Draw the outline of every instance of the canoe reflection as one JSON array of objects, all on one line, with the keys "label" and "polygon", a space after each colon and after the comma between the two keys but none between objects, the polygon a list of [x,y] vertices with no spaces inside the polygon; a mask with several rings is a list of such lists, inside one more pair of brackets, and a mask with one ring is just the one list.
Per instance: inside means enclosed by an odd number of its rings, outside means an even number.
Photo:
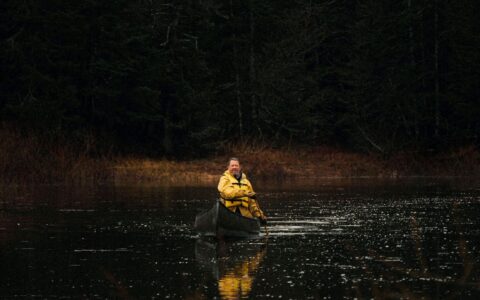
[{"label": "canoe reflection", "polygon": [[217,282],[220,296],[224,299],[236,299],[248,297],[252,289],[256,274],[263,259],[267,251],[266,243],[258,240],[253,241],[249,240],[235,241],[218,241],[198,239],[195,248],[195,256],[196,260],[205,272],[210,273]]}]

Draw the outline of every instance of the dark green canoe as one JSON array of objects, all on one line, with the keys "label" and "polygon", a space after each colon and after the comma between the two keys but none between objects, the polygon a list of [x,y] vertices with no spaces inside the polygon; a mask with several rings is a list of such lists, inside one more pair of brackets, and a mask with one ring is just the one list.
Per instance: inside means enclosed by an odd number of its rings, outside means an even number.
[{"label": "dark green canoe", "polygon": [[202,236],[211,236],[219,238],[224,237],[251,237],[260,233],[260,223],[258,219],[248,218],[232,212],[217,200],[212,208],[200,213],[196,216],[194,229]]}]

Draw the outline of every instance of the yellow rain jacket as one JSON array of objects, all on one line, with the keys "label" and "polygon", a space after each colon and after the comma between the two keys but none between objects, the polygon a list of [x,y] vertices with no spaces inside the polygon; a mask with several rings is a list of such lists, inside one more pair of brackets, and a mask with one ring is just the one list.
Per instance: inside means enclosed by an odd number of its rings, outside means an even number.
[{"label": "yellow rain jacket", "polygon": [[257,217],[261,218],[264,217],[263,213],[258,206],[257,202],[253,199],[246,196],[248,192],[254,192],[251,183],[243,172],[240,180],[237,180],[227,169],[221,177],[218,186],[218,191],[220,192],[221,202],[229,209],[234,212],[239,209],[241,214],[246,217]]}]

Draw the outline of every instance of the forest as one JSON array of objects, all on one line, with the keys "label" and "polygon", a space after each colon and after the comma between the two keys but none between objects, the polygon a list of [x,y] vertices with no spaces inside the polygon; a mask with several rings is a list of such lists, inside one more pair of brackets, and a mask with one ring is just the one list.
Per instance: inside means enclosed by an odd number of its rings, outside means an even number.
[{"label": "forest", "polygon": [[14,130],[18,136],[32,135],[53,143],[62,141],[70,145],[83,145],[94,139],[97,153],[137,154],[153,157],[203,157],[232,142],[251,140],[277,147],[284,145],[329,145],[357,152],[376,153],[386,156],[403,151],[440,151],[479,144],[480,120],[480,88],[480,34],[480,1],[402,0],[325,0],[229,1],[207,0],[141,0],[23,1],[3,0],[0,5],[1,80],[0,119],[3,134]]}]

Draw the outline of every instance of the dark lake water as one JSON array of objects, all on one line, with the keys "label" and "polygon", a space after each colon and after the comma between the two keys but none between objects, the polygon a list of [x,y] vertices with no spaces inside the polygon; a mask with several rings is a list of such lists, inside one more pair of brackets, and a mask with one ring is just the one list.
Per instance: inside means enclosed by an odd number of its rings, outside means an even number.
[{"label": "dark lake water", "polygon": [[364,180],[323,182],[304,184],[280,183],[256,184],[261,206],[269,217],[268,234],[255,239],[218,241],[199,238],[192,229],[195,215],[212,204],[217,195],[215,187],[114,187],[74,188],[45,186],[32,188],[2,188],[0,207],[0,298],[67,299],[308,299],[476,299],[480,298],[480,185],[476,182],[425,179],[392,182]]}]

